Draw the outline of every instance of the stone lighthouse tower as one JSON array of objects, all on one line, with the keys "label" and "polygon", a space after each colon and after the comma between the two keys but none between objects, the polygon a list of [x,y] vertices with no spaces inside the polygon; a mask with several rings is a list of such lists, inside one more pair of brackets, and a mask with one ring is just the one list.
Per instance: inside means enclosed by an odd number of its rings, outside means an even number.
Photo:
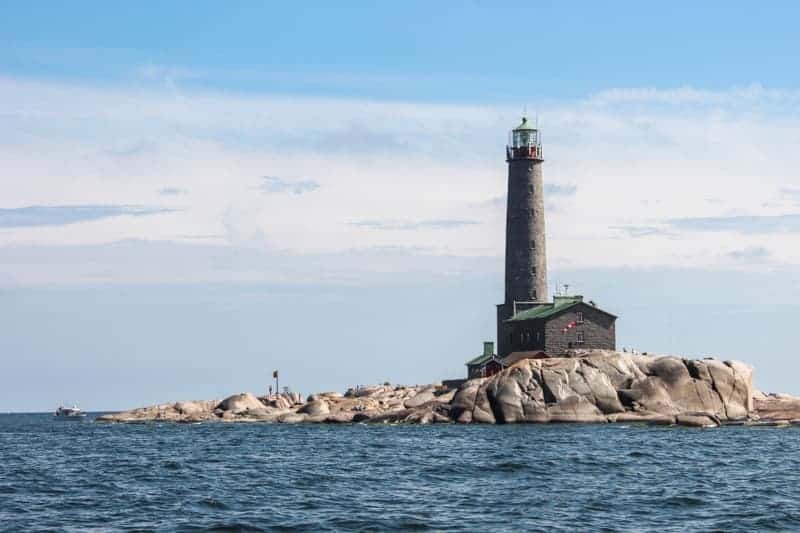
[{"label": "stone lighthouse tower", "polygon": [[545,222],[542,169],[543,158],[540,132],[523,117],[521,124],[510,133],[509,143],[506,149],[506,158],[508,165],[508,181],[505,268],[505,302],[498,305],[497,322],[498,355],[503,356],[510,352],[510,337],[503,322],[518,312],[547,301],[547,269],[545,243]]}]

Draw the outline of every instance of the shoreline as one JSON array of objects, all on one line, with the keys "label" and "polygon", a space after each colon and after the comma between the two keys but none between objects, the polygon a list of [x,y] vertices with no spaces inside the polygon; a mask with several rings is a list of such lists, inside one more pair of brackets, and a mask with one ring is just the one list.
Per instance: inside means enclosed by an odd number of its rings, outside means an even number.
[{"label": "shoreline", "polygon": [[202,400],[167,403],[98,416],[94,421],[112,423],[174,422],[179,423],[384,423],[424,424],[449,423],[635,423],[700,427],[743,426],[782,426],[800,424],[800,398],[781,394],[766,395],[753,388],[753,368],[741,362],[712,359],[693,360],[672,356],[637,355],[610,351],[594,351],[575,357],[522,360],[493,376],[468,380],[453,389],[441,384],[408,386],[376,385],[347,390],[344,394],[328,392],[313,394],[304,399],[297,392],[258,397],[250,393],[236,394],[222,400]]}]

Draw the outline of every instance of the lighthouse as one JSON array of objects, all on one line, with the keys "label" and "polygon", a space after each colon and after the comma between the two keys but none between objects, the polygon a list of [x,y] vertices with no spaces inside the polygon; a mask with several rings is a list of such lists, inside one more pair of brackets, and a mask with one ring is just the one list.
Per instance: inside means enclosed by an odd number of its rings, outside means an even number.
[{"label": "lighthouse", "polygon": [[510,132],[506,153],[508,168],[505,256],[505,301],[497,306],[497,354],[492,342],[484,342],[484,352],[466,362],[468,379],[489,377],[523,360],[567,356],[589,350],[616,350],[616,316],[602,309],[592,300],[585,301],[581,295],[554,294],[552,301],[548,301],[546,248],[542,166],[544,162],[540,131],[523,116],[521,124]]},{"label": "lighthouse", "polygon": [[541,132],[523,116],[521,124],[510,132],[506,153],[508,168],[505,262],[505,300],[497,308],[497,329],[498,353],[502,356],[509,353],[511,345],[505,322],[519,312],[547,302],[547,269],[542,167],[543,160]]}]

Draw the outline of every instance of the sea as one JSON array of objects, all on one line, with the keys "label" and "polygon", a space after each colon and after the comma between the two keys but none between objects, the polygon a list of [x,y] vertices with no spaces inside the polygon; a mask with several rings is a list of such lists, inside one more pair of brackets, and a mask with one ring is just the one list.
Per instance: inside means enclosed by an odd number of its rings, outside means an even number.
[{"label": "sea", "polygon": [[800,531],[800,428],[735,427],[711,429],[653,427],[634,425],[403,425],[157,424],[127,425],[54,420],[50,414],[0,414],[0,531],[402,531]]}]

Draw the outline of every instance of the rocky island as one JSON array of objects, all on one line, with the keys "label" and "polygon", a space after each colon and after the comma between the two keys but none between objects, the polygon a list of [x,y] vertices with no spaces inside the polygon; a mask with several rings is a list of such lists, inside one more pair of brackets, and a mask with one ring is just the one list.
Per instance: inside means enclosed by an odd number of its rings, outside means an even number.
[{"label": "rocky island", "polygon": [[220,400],[180,401],[98,417],[97,421],[130,423],[153,422],[269,422],[289,424],[298,423],[559,423],[639,423],[709,427],[725,425],[771,425],[800,424],[800,398],[778,394],[766,395],[753,389],[753,368],[741,362],[712,359],[693,360],[672,356],[637,355],[612,351],[594,350],[568,357],[521,360],[492,377],[467,380],[454,389],[439,384],[409,386],[378,385],[347,390],[344,394],[334,392],[314,393],[304,400],[299,394],[291,393],[260,397],[245,392]]},{"label": "rocky island", "polygon": [[616,351],[616,316],[582,295],[568,295],[568,285],[548,299],[542,165],[544,161],[539,129],[525,117],[510,133],[505,155],[508,168],[505,280],[505,301],[497,306],[497,355],[491,342],[484,342],[484,354],[467,362],[469,380],[421,386],[379,385],[348,390],[343,394],[331,392],[312,394],[305,400],[295,393],[259,397],[245,392],[222,400],[177,402],[102,416],[96,420],[112,422],[172,421],[177,422],[378,423],[533,423],[566,422],[591,423],[623,422],[710,427],[731,424],[779,424],[800,423],[800,398],[783,395],[765,395],[753,389],[753,368],[743,363],[710,358],[695,360],[672,356],[651,356]]}]

